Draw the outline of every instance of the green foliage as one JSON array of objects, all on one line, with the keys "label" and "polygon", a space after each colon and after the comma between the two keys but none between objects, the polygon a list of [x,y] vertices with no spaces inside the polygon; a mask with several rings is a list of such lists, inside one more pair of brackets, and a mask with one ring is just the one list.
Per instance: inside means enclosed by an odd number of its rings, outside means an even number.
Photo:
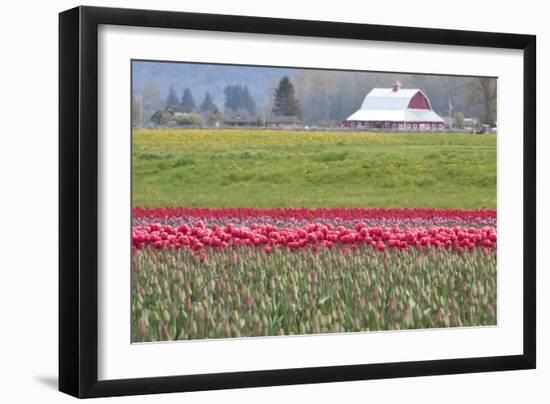
[{"label": "green foliage", "polygon": [[176,92],[172,86],[170,86],[169,89],[168,95],[166,100],[166,104],[169,106],[174,106],[178,104],[179,104],[179,102],[178,97]]},{"label": "green foliage", "polygon": [[165,111],[159,111],[161,110],[157,111],[152,115],[151,114],[150,120],[157,125],[163,125],[167,123],[172,118],[172,114],[168,113]]},{"label": "green foliage", "polygon": [[348,151],[344,151],[332,150],[334,151],[329,151],[318,154],[311,157],[313,161],[320,162],[334,162],[341,161],[345,160],[349,153]]},{"label": "green foliage", "polygon": [[196,106],[194,98],[190,89],[186,88],[183,93],[180,105],[182,105],[181,106],[185,112],[192,112],[196,111]]},{"label": "green foliage", "polygon": [[204,122],[203,118],[199,115],[195,113],[186,113],[180,116],[177,116],[175,120],[177,125],[182,126],[201,126],[205,123]]},{"label": "green foliage", "polygon": [[243,86],[238,84],[226,86],[224,90],[225,98],[225,108],[234,111],[246,110],[249,113],[253,115],[256,114],[256,104],[254,100],[250,94],[247,85]]},{"label": "green foliage", "polygon": [[276,116],[296,116],[301,119],[303,115],[299,102],[296,96],[294,87],[288,76],[284,76],[280,81],[275,91],[272,114]]},{"label": "green foliage", "polygon": [[171,157],[171,155],[165,155],[153,152],[144,152],[139,154],[138,158],[141,160],[161,160],[166,159]]},{"label": "green foliage", "polygon": [[[205,207],[243,207],[262,208],[285,207],[364,207],[496,209],[496,139],[495,135],[447,134],[377,134],[361,132],[309,132],[246,130],[135,130],[133,138],[133,206],[150,207],[174,206]],[[174,167],[172,161],[180,157],[193,160],[194,164]],[[150,154],[154,154],[155,158],[145,158]]]},{"label": "green foliage", "polygon": [[223,119],[221,113],[217,111],[215,112],[211,112],[207,114],[206,120],[207,124],[213,126],[217,124],[218,123],[222,122]]},{"label": "green foliage", "polygon": [[218,109],[216,105],[215,105],[209,92],[207,92],[203,101],[200,106],[200,111],[204,114],[213,114],[218,113]]},{"label": "green foliage", "polygon": [[196,339],[352,332],[387,330],[496,325],[496,252],[477,251],[461,254],[437,249],[380,252],[368,247],[352,250],[290,251],[286,249],[275,249],[267,255],[262,248],[245,247],[227,250],[205,249],[202,259],[188,249],[172,250],[146,249],[133,254],[132,289],[132,342]]}]

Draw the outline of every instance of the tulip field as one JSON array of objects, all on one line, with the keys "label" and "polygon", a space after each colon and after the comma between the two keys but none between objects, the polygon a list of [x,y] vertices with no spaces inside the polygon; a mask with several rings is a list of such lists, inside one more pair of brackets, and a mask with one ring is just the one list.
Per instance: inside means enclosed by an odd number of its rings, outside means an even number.
[{"label": "tulip field", "polygon": [[[366,207],[342,207],[338,194],[330,201],[330,184],[316,184],[320,196],[325,194],[322,205],[303,197],[298,204],[292,203],[298,194],[292,189],[285,206],[257,206],[244,185],[240,206],[223,206],[223,194],[209,181],[215,173],[206,173],[203,185],[203,206],[196,208],[196,195],[187,195],[183,175],[176,203],[153,206],[147,192],[155,191],[155,186],[148,187],[147,166],[156,177],[152,164],[134,161],[134,203],[132,225],[132,341],[137,342],[374,331],[497,325],[497,214],[492,205],[490,192],[464,196],[469,208],[429,206],[388,206],[372,208],[367,192],[352,204]],[[217,140],[207,133],[208,143],[189,148],[195,162],[219,152],[229,140],[221,134]],[[140,153],[163,153],[158,142],[152,142],[144,152],[147,142],[138,141]],[[273,205],[284,199],[285,183],[277,185],[281,199],[269,190],[265,198]],[[271,145],[262,143],[262,149],[281,153],[280,144],[270,138]],[[255,175],[262,176],[262,164],[258,164]],[[442,150],[454,151],[452,145],[444,144]],[[228,165],[218,154],[217,164]],[[297,151],[302,139],[296,134]],[[333,145],[340,139],[331,133]],[[253,140],[248,139],[247,147],[254,148]],[[452,170],[460,170],[454,161]],[[461,144],[454,153],[461,154]],[[179,147],[172,145],[171,154]],[[189,166],[189,179],[194,176]],[[166,160],[174,160],[173,153]]]}]

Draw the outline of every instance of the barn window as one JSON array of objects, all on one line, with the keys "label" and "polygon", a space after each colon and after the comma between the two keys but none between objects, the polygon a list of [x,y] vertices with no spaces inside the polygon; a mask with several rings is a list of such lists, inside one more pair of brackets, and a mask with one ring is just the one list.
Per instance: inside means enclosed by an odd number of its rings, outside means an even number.
[{"label": "barn window", "polygon": [[411,124],[408,123],[406,126],[408,130],[409,129],[411,128]]},{"label": "barn window", "polygon": [[417,129],[418,125],[417,127],[417,124],[413,124],[413,129]]}]

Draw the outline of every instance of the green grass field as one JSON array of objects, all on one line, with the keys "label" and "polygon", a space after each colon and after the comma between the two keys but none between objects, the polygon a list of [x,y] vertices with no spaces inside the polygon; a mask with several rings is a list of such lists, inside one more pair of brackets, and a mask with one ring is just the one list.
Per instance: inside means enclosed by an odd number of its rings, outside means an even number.
[{"label": "green grass field", "polygon": [[231,207],[271,208],[278,207],[369,207],[496,209],[496,135],[402,134],[351,132],[313,132],[234,130],[138,130],[133,132],[133,205],[141,207],[181,206],[210,208]]}]

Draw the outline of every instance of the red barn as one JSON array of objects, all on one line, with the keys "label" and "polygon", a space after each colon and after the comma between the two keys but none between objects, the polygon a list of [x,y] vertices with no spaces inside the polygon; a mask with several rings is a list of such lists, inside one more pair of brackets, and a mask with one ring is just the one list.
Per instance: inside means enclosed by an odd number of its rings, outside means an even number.
[{"label": "red barn", "polygon": [[343,126],[351,128],[379,129],[413,131],[439,130],[444,128],[444,120],[432,110],[430,103],[426,95],[419,89],[402,89],[398,81],[393,84],[392,88],[373,88],[366,96],[359,110],[342,122]]}]

